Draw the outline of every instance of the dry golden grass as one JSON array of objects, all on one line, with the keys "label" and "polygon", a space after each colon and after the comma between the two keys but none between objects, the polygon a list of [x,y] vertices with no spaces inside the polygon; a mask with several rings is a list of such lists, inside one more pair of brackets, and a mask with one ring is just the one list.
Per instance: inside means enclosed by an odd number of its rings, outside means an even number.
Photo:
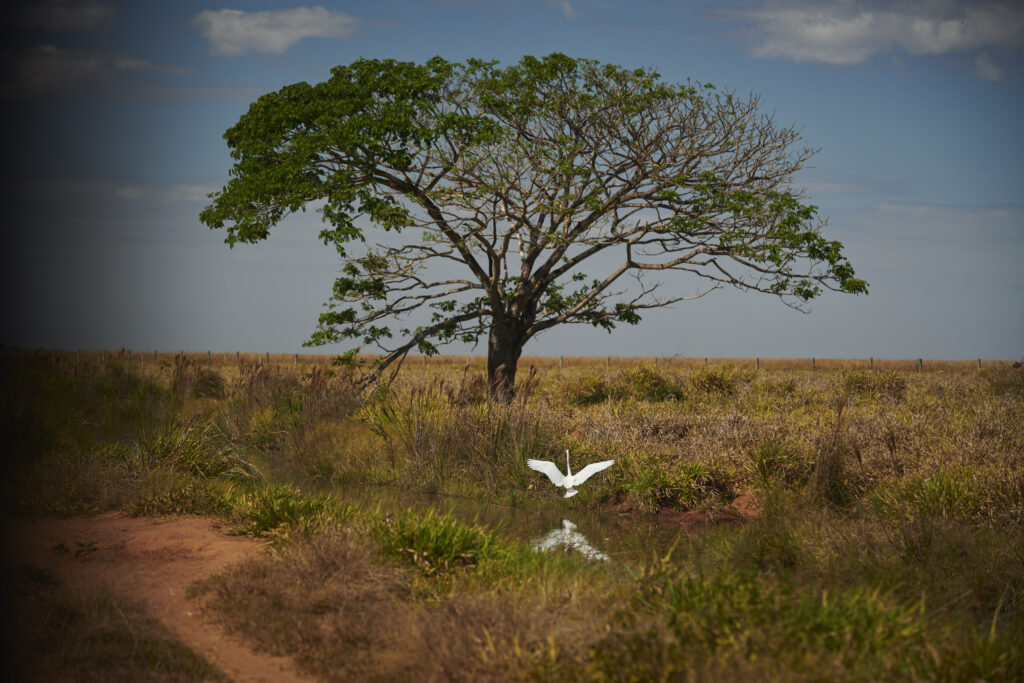
[{"label": "dry golden grass", "polygon": [[[689,678],[1020,680],[1024,673],[1024,449],[1024,370],[1009,365],[924,362],[924,366],[816,360],[813,372],[798,360],[710,359],[561,359],[523,359],[518,396],[510,405],[487,401],[483,358],[445,357],[407,363],[390,389],[360,399],[347,372],[329,368],[323,357],[207,365],[202,354],[138,366],[106,357],[102,367],[39,354],[31,364],[22,357],[5,359],[4,444],[15,456],[3,484],[5,504],[21,511],[67,513],[113,505],[152,513],[188,511],[219,515],[276,543],[276,554],[216,581],[207,593],[212,610],[256,642],[284,649],[324,678],[403,677],[416,670],[444,679],[507,679],[518,675],[549,680]],[[645,525],[659,509],[718,511],[739,493],[756,493],[764,515],[744,526],[681,539],[674,553],[624,571],[560,564],[480,529],[412,509],[400,523],[371,506],[340,507],[336,499],[280,484],[296,480],[395,492],[426,491],[531,507],[551,490],[531,485],[524,458],[556,459],[566,447],[583,459],[613,458],[618,462],[565,506],[611,508]]]}]

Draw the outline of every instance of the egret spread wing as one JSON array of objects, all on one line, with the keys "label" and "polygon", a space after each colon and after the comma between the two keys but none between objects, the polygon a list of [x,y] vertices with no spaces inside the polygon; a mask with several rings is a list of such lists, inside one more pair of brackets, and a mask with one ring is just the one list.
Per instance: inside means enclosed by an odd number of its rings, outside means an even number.
[{"label": "egret spread wing", "polygon": [[592,463],[587,465],[574,476],[575,485],[581,484],[593,475],[598,472],[608,468],[616,461],[612,460],[607,460],[602,462]]},{"label": "egret spread wing", "polygon": [[532,469],[540,472],[546,475],[555,486],[563,486],[565,477],[559,470],[555,464],[549,461],[543,461],[532,459],[527,460],[527,466]]}]

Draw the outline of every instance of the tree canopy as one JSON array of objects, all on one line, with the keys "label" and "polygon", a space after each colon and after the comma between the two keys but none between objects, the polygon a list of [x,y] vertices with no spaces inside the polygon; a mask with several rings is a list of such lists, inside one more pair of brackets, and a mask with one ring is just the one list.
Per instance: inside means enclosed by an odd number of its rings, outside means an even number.
[{"label": "tree canopy", "polygon": [[[228,244],[260,242],[284,217],[315,203],[324,217],[322,240],[336,249],[343,265],[309,345],[349,342],[382,349],[377,374],[415,350],[432,355],[446,342],[487,340],[489,377],[494,391],[511,393],[520,354],[527,340],[559,324],[579,323],[610,330],[620,323],[638,324],[642,312],[700,296],[725,285],[774,295],[798,309],[825,290],[866,293],[838,242],[822,235],[826,222],[791,183],[814,150],[794,148],[801,136],[760,111],[758,96],[741,97],[702,83],[668,84],[651,69],[629,69],[555,53],[502,68],[494,61],[449,62],[435,56],[424,64],[365,58],[333,69],[330,79],[318,84],[297,83],[260,97],[225,135],[234,163],[227,183],[200,215],[209,227],[226,229]],[[673,270],[690,275],[688,292],[664,281]],[[412,317],[421,324],[397,329]]]}]

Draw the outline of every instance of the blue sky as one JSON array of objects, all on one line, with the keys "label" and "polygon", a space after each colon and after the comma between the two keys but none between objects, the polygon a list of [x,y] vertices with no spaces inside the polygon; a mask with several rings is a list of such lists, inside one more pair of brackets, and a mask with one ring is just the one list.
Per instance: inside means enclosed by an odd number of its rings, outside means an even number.
[{"label": "blue sky", "polygon": [[[1,12],[4,65],[0,90],[7,121],[3,268],[6,299],[0,343],[18,347],[298,351],[312,330],[340,265],[333,251],[318,243],[319,218],[314,212],[286,221],[265,244],[229,248],[197,219],[208,194],[226,182],[231,160],[221,136],[259,95],[297,81],[324,81],[331,67],[365,57],[411,60],[483,58],[511,62],[556,51],[631,67],[651,66],[672,83],[691,78],[761,98],[763,109],[802,131],[804,144],[821,150],[796,179],[831,222],[825,233],[843,242],[858,274],[870,282],[870,296],[822,295],[806,316],[765,295],[725,291],[648,314],[643,325],[604,332],[578,327],[550,331],[529,343],[527,355],[840,357],[1017,359],[1024,355],[1024,9],[1020,2],[748,0],[724,3],[557,0],[388,0],[310,4],[278,2],[112,2],[63,0],[10,6]],[[692,287],[684,278],[665,286]]]}]

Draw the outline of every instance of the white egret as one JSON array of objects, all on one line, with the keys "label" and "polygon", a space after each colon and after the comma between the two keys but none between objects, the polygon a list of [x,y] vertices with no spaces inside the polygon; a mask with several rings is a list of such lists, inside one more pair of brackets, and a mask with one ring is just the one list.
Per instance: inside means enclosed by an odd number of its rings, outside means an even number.
[{"label": "white egret", "polygon": [[572,474],[569,462],[569,450],[566,451],[567,472],[564,476],[553,462],[531,459],[527,461],[528,467],[546,475],[556,487],[566,487],[565,499],[578,493],[576,487],[584,482],[596,473],[609,467],[616,461],[608,460],[589,464],[576,474]]}]

